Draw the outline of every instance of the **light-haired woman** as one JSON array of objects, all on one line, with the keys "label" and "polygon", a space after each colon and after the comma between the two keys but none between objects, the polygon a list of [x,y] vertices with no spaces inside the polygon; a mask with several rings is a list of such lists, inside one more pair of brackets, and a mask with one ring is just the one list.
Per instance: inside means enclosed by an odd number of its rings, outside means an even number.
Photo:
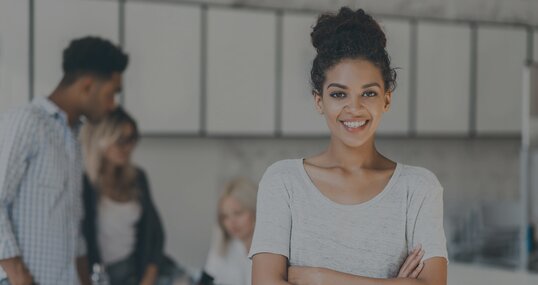
[{"label": "light-haired woman", "polygon": [[233,285],[251,285],[251,263],[247,256],[252,239],[255,223],[255,217],[257,194],[257,186],[252,182],[245,178],[237,178],[230,181],[223,190],[219,199],[218,208],[218,230],[216,230],[206,264],[205,271],[214,278],[214,284]]},{"label": "light-haired woman", "polygon": [[164,256],[164,230],[157,210],[152,200],[148,180],[144,171],[131,162],[131,157],[139,138],[139,134],[136,122],[124,109],[118,108],[96,125],[86,124],[81,133],[81,137],[86,170],[84,181],[84,197],[85,217],[83,224],[83,230],[88,246],[88,258],[90,267],[95,264],[103,264],[112,284],[131,285],[172,284],[177,277],[185,274],[172,261]]}]

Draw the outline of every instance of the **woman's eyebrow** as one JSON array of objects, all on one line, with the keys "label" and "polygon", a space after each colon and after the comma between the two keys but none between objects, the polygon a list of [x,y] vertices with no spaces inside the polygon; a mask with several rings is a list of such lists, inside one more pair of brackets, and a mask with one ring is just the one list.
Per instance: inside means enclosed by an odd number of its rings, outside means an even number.
[{"label": "woman's eyebrow", "polygon": [[[376,86],[380,88],[381,88],[380,84],[376,82],[372,82],[364,85],[361,87],[364,89],[371,87]],[[337,87],[343,89],[348,89],[348,87],[344,85],[337,83],[332,83],[328,85],[327,88],[333,87]]]},{"label": "woman's eyebrow", "polygon": [[337,83],[332,83],[328,85],[327,88],[332,87],[337,87],[343,89],[348,89],[347,86]]},{"label": "woman's eyebrow", "polygon": [[371,87],[376,86],[380,88],[381,88],[380,84],[376,83],[378,82],[372,82],[374,83],[369,83],[362,86],[362,88],[365,88],[363,89]]}]

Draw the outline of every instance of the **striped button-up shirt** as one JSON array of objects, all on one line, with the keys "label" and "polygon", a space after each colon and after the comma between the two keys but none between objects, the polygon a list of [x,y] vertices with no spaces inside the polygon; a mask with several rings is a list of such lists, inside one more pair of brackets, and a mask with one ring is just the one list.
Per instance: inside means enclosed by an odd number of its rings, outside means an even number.
[{"label": "striped button-up shirt", "polygon": [[[47,98],[39,98],[21,108],[9,111],[0,117],[0,260],[20,256],[37,283],[41,285],[68,285],[79,284],[76,263],[76,258],[85,255],[85,243],[81,234],[81,221],[83,213],[82,202],[82,157],[77,137],[77,129],[69,126],[66,114]],[[5,277],[5,273],[0,268],[0,281]]]}]

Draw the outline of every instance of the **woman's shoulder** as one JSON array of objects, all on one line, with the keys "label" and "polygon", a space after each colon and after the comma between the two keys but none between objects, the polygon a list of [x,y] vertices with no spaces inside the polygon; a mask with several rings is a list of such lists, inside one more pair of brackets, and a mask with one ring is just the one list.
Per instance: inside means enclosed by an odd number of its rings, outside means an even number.
[{"label": "woman's shoulder", "polygon": [[149,184],[147,175],[145,170],[141,167],[137,165],[133,165],[135,177],[136,185],[137,183],[139,187],[148,188],[149,188]]},{"label": "woman's shoulder", "polygon": [[277,182],[284,183],[294,180],[301,175],[302,159],[286,159],[275,162],[267,168],[259,184],[264,184],[270,181],[270,184],[274,184]]},{"label": "woman's shoulder", "polygon": [[266,169],[265,174],[266,175],[277,175],[288,174],[291,172],[297,171],[298,169],[298,164],[299,166],[302,162],[302,158],[300,159],[288,159],[280,160],[275,162]]},{"label": "woman's shoulder", "polygon": [[149,182],[146,172],[142,167],[135,165],[133,165],[135,173],[135,180],[136,186],[137,184],[143,194],[149,193],[150,189]]},{"label": "woman's shoulder", "polygon": [[137,165],[133,165],[133,167],[135,171],[137,178],[142,178],[146,179],[147,175],[146,176],[146,171],[141,167]]},{"label": "woman's shoulder", "polygon": [[437,177],[433,172],[426,168],[418,166],[407,165],[405,164],[400,164],[400,179],[404,181],[408,185],[410,189],[418,190],[427,189],[425,190],[432,189],[442,191],[443,188]]}]

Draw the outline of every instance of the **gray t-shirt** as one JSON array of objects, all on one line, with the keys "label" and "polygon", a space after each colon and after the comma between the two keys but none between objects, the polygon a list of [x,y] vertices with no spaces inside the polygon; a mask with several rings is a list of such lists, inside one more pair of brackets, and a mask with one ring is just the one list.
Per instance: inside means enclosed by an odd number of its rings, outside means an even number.
[{"label": "gray t-shirt", "polygon": [[317,189],[305,170],[302,159],[282,160],[269,167],[260,182],[258,196],[256,226],[249,257],[259,253],[272,253],[287,256],[290,265],[320,267],[327,268],[341,272],[373,278],[389,278],[396,277],[409,252],[420,243],[425,251],[423,260],[438,256],[447,258],[446,241],[443,226],[443,189],[435,175],[426,169],[398,163],[394,173],[383,191],[369,201],[354,205],[344,205],[336,203],[325,196]]}]

